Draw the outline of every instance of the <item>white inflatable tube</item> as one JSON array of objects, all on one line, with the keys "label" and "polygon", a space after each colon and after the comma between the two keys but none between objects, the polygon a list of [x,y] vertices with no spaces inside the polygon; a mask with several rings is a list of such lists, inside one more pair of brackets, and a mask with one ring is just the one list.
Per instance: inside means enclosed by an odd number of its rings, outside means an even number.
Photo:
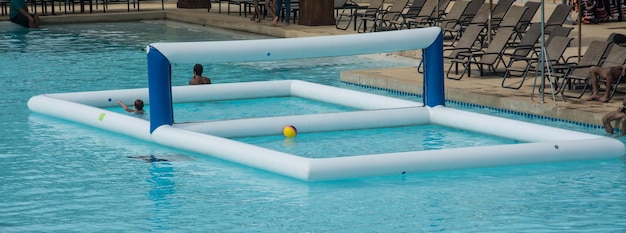
[{"label": "white inflatable tube", "polygon": [[[185,63],[189,64],[200,63],[229,62],[274,60],[342,56],[388,52],[426,48],[433,43],[442,30],[438,27],[425,28],[408,30],[401,30],[382,33],[371,33],[330,36],[298,38],[288,38],[256,40],[252,43],[244,40],[239,41],[161,43],[154,43],[150,45],[157,49],[168,59],[171,64],[178,63]],[[232,48],[238,48],[235,53]]]},{"label": "white inflatable tube", "polygon": [[[624,155],[626,149],[620,141],[612,138],[501,118],[442,107],[422,107],[421,103],[346,90],[298,81],[263,82],[176,87],[174,99],[178,102],[212,101],[233,98],[251,98],[298,95],[359,107],[364,110],[347,112],[203,122],[159,126],[151,135],[148,121],[126,114],[121,114],[101,109],[116,105],[117,100],[132,101],[136,98],[145,98],[147,89],[135,89],[54,94],[34,96],[27,103],[31,110],[41,113],[180,149],[196,152],[290,177],[310,181],[343,179],[367,176],[395,175],[428,171],[578,160],[615,158]],[[526,143],[493,146],[364,155],[329,158],[306,158],[231,140],[226,137],[239,137],[280,134],[283,125],[297,125],[299,133],[413,125],[435,124],[519,140]]]},{"label": "white inflatable tube", "polygon": [[[368,176],[381,176],[385,175],[447,170],[487,167],[565,161],[614,158],[623,154],[623,144],[616,140],[609,140],[599,137],[594,137],[590,139],[555,142],[548,142],[480,147],[457,148],[453,149],[382,154],[316,159],[311,160],[310,175],[307,180],[332,180]],[[612,148],[605,151],[597,152],[601,148]]]},{"label": "white inflatable tube", "polygon": [[[34,111],[59,118],[68,120],[126,135],[148,141],[152,141],[152,136],[149,132],[149,122],[143,119],[126,115],[71,101],[79,101],[78,99],[74,100],[70,99],[66,100],[55,98],[60,96],[67,98],[70,96],[79,97],[75,95],[39,95],[31,98],[28,102],[28,107]],[[85,91],[82,96],[88,99],[93,98],[105,92],[87,94]]]},{"label": "white inflatable tube", "polygon": [[589,134],[575,131],[551,127],[525,122],[481,114],[464,111],[443,107],[434,107],[431,111],[431,123],[465,130],[474,132],[478,132],[517,140],[527,142],[558,141],[577,140],[593,138],[602,138],[602,136]]},{"label": "white inflatable tube", "polygon": [[229,120],[175,124],[174,127],[186,130],[208,134],[227,138],[240,137],[246,137],[268,135],[278,135],[282,134],[283,126],[292,125],[296,126],[299,133],[321,132],[332,131],[351,130],[373,128],[394,127],[429,124],[429,113],[427,108],[419,107],[413,107],[411,108],[386,109],[363,111],[332,113],[286,116]]},{"label": "white inflatable tube", "polygon": [[153,131],[154,141],[163,145],[169,146],[208,155],[229,161],[291,177],[303,180],[308,180],[309,175],[308,164],[310,159],[276,151],[215,136],[178,129],[171,126],[162,126]]}]

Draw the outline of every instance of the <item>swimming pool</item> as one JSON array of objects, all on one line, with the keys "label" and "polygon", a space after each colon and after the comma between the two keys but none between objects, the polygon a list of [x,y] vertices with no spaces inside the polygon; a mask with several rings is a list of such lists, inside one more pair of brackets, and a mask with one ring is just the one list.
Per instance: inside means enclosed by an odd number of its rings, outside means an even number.
[{"label": "swimming pool", "polygon": [[[137,27],[172,33],[175,39],[201,32],[157,24],[112,24],[110,29],[92,33],[87,25],[54,26],[37,31],[1,35],[2,66],[0,80],[3,88],[2,109],[10,109],[2,114],[2,138],[0,160],[4,167],[0,172],[3,182],[0,192],[4,198],[0,205],[0,232],[42,231],[165,231],[169,232],[210,231],[318,232],[329,231],[357,232],[504,231],[534,231],[551,232],[574,231],[620,231],[626,227],[626,168],[622,160],[588,161],[427,173],[416,175],[368,178],[318,183],[305,183],[214,159],[187,153],[32,113],[26,108],[26,101],[33,95],[44,93],[146,87],[144,42],[133,34],[139,34]],[[395,65],[359,57],[351,58],[319,59],[303,64],[296,61],[285,64],[265,63],[230,64],[208,67],[207,72],[217,82],[228,82],[276,79],[298,76],[305,80],[352,88],[359,87],[338,83],[338,69]],[[185,85],[190,75],[190,66],[175,67],[175,85]],[[601,134],[600,129],[588,129],[577,125],[544,121],[555,126]],[[106,49],[111,53],[97,54],[94,49]],[[13,68],[31,64],[22,71]],[[166,159],[170,161],[146,163],[159,159]]]}]

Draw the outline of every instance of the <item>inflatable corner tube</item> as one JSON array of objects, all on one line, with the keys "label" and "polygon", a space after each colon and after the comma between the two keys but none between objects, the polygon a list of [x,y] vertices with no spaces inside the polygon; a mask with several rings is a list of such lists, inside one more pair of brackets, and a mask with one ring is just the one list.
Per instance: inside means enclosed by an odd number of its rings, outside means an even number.
[{"label": "inflatable corner tube", "polygon": [[149,131],[149,121],[142,119],[90,106],[69,101],[54,98],[44,95],[39,95],[30,98],[28,102],[28,106],[32,111],[72,121],[126,135],[148,141],[152,141]]},{"label": "inflatable corner tube", "polygon": [[152,136],[154,141],[164,145],[208,155],[225,160],[272,172],[286,176],[304,180],[309,180],[309,165],[310,159],[292,155],[228,139],[179,129],[167,125],[160,127],[153,131]]}]

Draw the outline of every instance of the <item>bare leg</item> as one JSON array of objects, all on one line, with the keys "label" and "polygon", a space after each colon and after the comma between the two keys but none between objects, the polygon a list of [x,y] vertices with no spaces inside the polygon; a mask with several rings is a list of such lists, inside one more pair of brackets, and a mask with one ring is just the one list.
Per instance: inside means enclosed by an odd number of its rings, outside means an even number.
[{"label": "bare leg", "polygon": [[610,99],[611,92],[614,84],[617,79],[621,74],[621,70],[611,67],[612,68],[605,69],[603,75],[605,77],[606,81],[606,91],[604,97],[599,100],[602,102],[608,102]]},{"label": "bare leg", "polygon": [[275,6],[275,2],[272,0],[266,0],[265,2],[266,6],[266,10],[269,12],[273,19],[272,24],[272,26],[276,26],[277,22],[278,24],[278,19],[279,19],[277,15],[276,14],[275,10],[276,10]]},{"label": "bare leg", "polygon": [[614,79],[613,77],[609,77],[606,82],[606,88],[605,95],[598,101],[603,102],[607,103],[610,99],[610,95],[613,85]]},{"label": "bare leg", "polygon": [[254,13],[251,19],[253,21],[261,22],[261,18],[260,9],[259,5],[258,0],[254,0],[253,2],[254,8]]},{"label": "bare leg", "polygon": [[595,66],[593,66],[589,68],[589,72],[590,80],[592,87],[592,95],[585,100],[591,101],[589,100],[596,100],[600,98],[600,96],[598,90],[598,70],[602,68]]},{"label": "bare leg", "polygon": [[613,128],[611,124],[614,119],[616,112],[611,112],[603,116],[602,120],[605,131],[610,134],[613,134],[614,132]]}]

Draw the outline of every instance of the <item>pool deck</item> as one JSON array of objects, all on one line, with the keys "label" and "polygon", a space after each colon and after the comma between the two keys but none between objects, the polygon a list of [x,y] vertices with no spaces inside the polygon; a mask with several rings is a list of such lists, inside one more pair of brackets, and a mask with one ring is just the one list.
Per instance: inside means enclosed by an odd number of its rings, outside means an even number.
[{"label": "pool deck", "polygon": [[[445,79],[446,99],[515,111],[597,125],[601,125],[601,118],[605,113],[615,110],[621,103],[623,94],[618,92],[609,103],[602,103],[571,98],[564,101],[558,94],[555,101],[549,91],[542,97],[537,89],[533,90],[534,73],[530,76],[519,90],[507,89],[501,87],[502,76],[481,76],[474,74],[461,80]],[[222,2],[222,13],[218,13],[217,3],[213,3],[213,9],[209,12],[205,9],[177,9],[175,1],[168,0],[165,4],[165,11],[161,11],[161,2],[142,1],[141,6],[142,11],[138,12],[131,8],[131,12],[126,12],[127,5],[122,3],[110,4],[107,13],[101,13],[102,9],[91,14],[61,14],[42,17],[42,24],[50,24],[80,22],[124,21],[151,19],[169,19],[203,25],[213,26],[279,37],[300,37],[351,34],[356,33],[351,30],[339,30],[333,26],[306,26],[294,24],[286,25],[281,23],[276,27],[272,27],[270,20],[265,20],[259,23],[253,22],[248,18],[239,15],[237,7],[231,7],[231,13],[227,14],[227,4]],[[421,94],[422,88],[422,75],[418,73],[415,67],[399,67],[395,68],[348,71],[342,72],[341,79],[349,82],[412,93]],[[605,40],[611,32],[619,32],[626,33],[626,22],[608,22],[595,25],[582,24],[582,45],[588,45],[591,40]],[[571,47],[566,50],[566,57],[578,55],[579,49],[578,45],[579,37],[578,25],[567,24],[575,29],[569,35],[574,38]],[[547,18],[556,5],[550,1],[545,3],[545,14]],[[417,56],[415,50],[402,53],[407,56]],[[0,16],[0,21],[7,20],[8,16]],[[540,10],[533,21],[539,21]],[[583,54],[587,47],[583,46],[580,49]],[[449,64],[445,63],[443,68],[448,69]]]}]

